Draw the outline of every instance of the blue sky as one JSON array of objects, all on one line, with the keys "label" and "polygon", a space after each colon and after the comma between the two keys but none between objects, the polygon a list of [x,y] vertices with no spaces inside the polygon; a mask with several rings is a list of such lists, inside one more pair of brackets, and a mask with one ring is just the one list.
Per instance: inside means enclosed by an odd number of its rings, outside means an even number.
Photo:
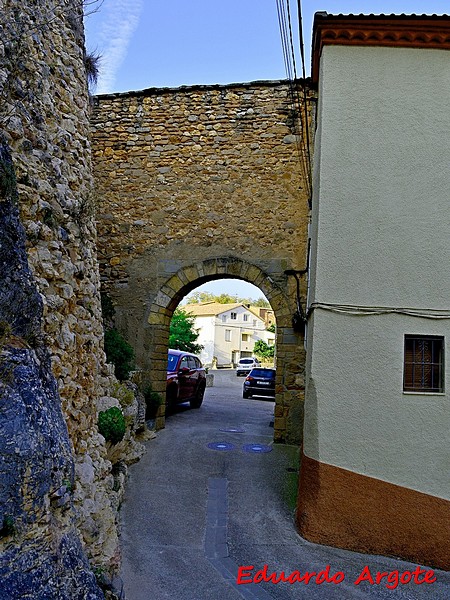
[{"label": "blue sky", "polygon": [[[134,90],[155,87],[240,82],[264,79],[282,79],[286,78],[279,31],[276,0],[102,0],[98,0],[99,11],[85,18],[87,49],[99,52],[102,56],[101,74],[97,93]],[[328,0],[302,1],[302,5],[306,58],[309,72],[312,19],[315,12],[324,10],[330,13],[433,13],[442,14],[450,11],[448,1]],[[294,28],[297,28],[296,0],[291,0]]]},{"label": "blue sky", "polygon": [[[222,84],[261,80],[286,78],[278,21],[276,0],[102,0],[97,2],[98,10],[85,18],[87,50],[101,54],[100,77],[96,93],[105,93],[144,89],[150,87],[169,87],[199,84]],[[448,1],[410,1],[330,0],[310,1],[302,0],[303,25],[307,71],[309,76],[311,33],[314,12],[325,11],[333,14],[364,13],[444,14],[450,11]],[[262,295],[259,289],[237,280],[218,280],[202,287],[217,294],[223,292],[256,298]],[[294,28],[298,28],[296,0],[290,0]],[[96,8],[94,3],[87,10]]]}]

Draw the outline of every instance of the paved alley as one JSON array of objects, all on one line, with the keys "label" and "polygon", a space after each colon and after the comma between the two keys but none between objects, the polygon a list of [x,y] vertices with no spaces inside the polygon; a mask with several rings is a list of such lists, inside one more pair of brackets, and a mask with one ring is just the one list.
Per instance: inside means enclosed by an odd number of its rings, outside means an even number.
[{"label": "paved alley", "polygon": [[[415,571],[417,565],[382,557],[364,555],[308,543],[297,535],[293,521],[294,492],[296,488],[297,448],[273,445],[273,401],[242,399],[242,381],[232,370],[215,371],[215,387],[207,389],[203,406],[198,411],[182,406],[167,419],[166,429],[158,433],[156,439],[148,442],[148,452],[140,462],[131,467],[122,516],[123,577],[127,600],[236,600],[243,599],[268,600],[317,599],[332,600],[374,598],[385,600],[447,600],[450,596],[450,573],[435,571],[436,582],[397,584],[395,572]],[[310,582],[271,582],[236,584],[239,566],[242,581],[249,581],[266,566],[266,579],[273,572],[287,576],[296,571],[321,573],[334,581],[317,583],[314,575]],[[385,578],[378,584],[369,582],[369,574],[375,578],[377,572],[394,572],[389,581]],[[420,582],[425,576],[425,568],[418,576]],[[363,579],[359,585],[354,585],[362,573]]]}]

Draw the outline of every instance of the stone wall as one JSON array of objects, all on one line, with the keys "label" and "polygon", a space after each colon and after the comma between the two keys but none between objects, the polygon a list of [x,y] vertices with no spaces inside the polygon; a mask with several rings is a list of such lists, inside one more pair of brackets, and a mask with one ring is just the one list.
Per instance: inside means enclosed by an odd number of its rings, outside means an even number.
[{"label": "stone wall", "polygon": [[[96,399],[108,395],[114,380],[105,362],[100,301],[89,138],[89,101],[84,64],[83,2],[69,0],[1,1],[0,40],[0,121],[5,143],[10,147],[17,180],[20,217],[26,232],[28,261],[42,300],[42,328],[51,356],[52,371],[57,383],[74,461],[74,478],[71,495],[74,511],[73,523],[94,566],[109,571],[118,567],[119,555],[115,510],[119,501],[104,438],[98,434]],[[35,519],[26,535],[39,539],[48,523]],[[13,334],[20,316],[17,311],[9,324]],[[42,414],[40,425],[44,431],[51,426]]]},{"label": "stone wall", "polygon": [[[185,244],[204,247],[212,254],[216,247],[225,247],[241,257],[286,258],[293,269],[304,269],[308,214],[307,193],[302,164],[297,152],[295,121],[288,84],[276,81],[224,86],[201,86],[173,89],[155,89],[96,97],[92,121],[94,170],[99,204],[98,218],[99,256],[104,287],[128,282],[130,262],[154,248],[173,256],[172,247],[178,247],[177,256],[186,254]],[[310,112],[312,94],[308,92]]]},{"label": "stone wall", "polygon": [[[116,324],[135,347],[140,368],[151,373],[152,384],[157,391],[164,392],[168,322],[175,307],[185,295],[204,282],[222,277],[235,277],[253,283],[274,299],[279,329],[277,339],[279,373],[275,438],[281,441],[299,442],[302,434],[304,353],[302,338],[292,330],[291,320],[297,306],[295,279],[285,271],[305,269],[308,219],[308,193],[298,146],[298,121],[287,83],[278,81],[218,86],[198,86],[174,89],[155,89],[96,97],[92,121],[94,174],[98,199],[98,250],[103,289],[110,293],[116,307]],[[314,95],[307,89],[309,114],[314,106]]]},{"label": "stone wall", "polygon": [[2,275],[0,295],[0,546],[2,557],[0,564],[0,597],[12,600],[31,596],[36,599],[88,597],[92,599],[103,597],[81,547],[73,511],[74,467],[69,438],[55,379],[51,373],[50,356],[42,335],[41,326],[43,303],[28,265],[25,247],[25,234],[19,219],[17,191],[10,153],[3,142],[0,146],[0,271]]}]

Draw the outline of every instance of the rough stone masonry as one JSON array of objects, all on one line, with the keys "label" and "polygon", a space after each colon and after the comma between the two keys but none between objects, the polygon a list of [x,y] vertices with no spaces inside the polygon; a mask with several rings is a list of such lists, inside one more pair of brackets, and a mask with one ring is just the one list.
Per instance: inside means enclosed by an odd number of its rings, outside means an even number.
[{"label": "rough stone masonry", "polygon": [[[260,287],[272,304],[277,320],[277,405],[275,411],[275,441],[301,442],[302,431],[305,357],[302,337],[292,329],[292,317],[298,307],[295,278],[285,271],[302,271],[306,265],[308,214],[308,187],[304,161],[299,160],[300,117],[311,119],[315,97],[313,89],[299,87],[302,109],[294,109],[289,85],[285,80],[236,84],[159,88],[96,97],[92,120],[93,165],[98,197],[98,250],[103,289],[110,293],[116,308],[116,325],[135,348],[137,363],[143,372],[148,372],[154,390],[163,393],[165,387],[168,328],[173,309],[188,292],[208,280],[230,277],[246,280]],[[303,148],[300,157],[307,158]]]},{"label": "rough stone masonry", "polygon": [[[1,378],[2,384],[2,449],[5,455],[0,488],[2,598],[93,598],[100,594],[87,562],[98,572],[108,574],[118,569],[120,561],[116,520],[127,462],[136,459],[140,451],[131,434],[119,450],[109,448],[97,428],[98,406],[119,401],[111,398],[118,385],[105,361],[97,263],[89,136],[89,100],[84,62],[83,5],[82,0],[27,0],[21,1],[3,0],[0,4],[0,124],[3,147],[10,150],[12,163],[3,155],[2,187],[3,191],[2,216],[3,236],[1,280],[2,293],[0,338],[3,342]],[[121,464],[121,477],[113,475],[112,460]],[[14,171],[18,190],[13,192],[10,185]],[[19,216],[25,230],[26,243],[18,223]],[[50,555],[55,562],[45,567]],[[44,585],[52,580],[52,591]],[[9,278],[18,273],[18,281]]]},{"label": "rough stone masonry", "polygon": [[0,294],[0,544],[1,551],[0,572],[0,597],[11,599],[32,597],[37,600],[53,598],[103,598],[102,593],[90,568],[75,525],[75,514],[73,505],[74,467],[69,438],[61,407],[56,381],[51,372],[50,354],[44,342],[41,330],[43,303],[28,265],[25,247],[25,233],[19,219],[16,184],[11,158],[7,147],[4,143],[0,145],[0,271],[2,275]]}]

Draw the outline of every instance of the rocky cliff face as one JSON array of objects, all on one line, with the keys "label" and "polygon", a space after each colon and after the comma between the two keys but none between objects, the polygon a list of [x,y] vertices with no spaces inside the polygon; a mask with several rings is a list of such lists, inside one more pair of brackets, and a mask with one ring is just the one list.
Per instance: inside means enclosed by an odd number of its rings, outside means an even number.
[{"label": "rocky cliff face", "polygon": [[19,219],[14,171],[7,147],[3,143],[0,147],[0,271],[2,278],[0,293],[0,546],[2,553],[0,568],[0,597],[11,599],[31,597],[36,599],[61,598],[103,598],[83,551],[75,524],[75,513],[73,505],[74,467],[67,427],[62,412],[56,381],[51,372],[50,354],[44,344],[41,329],[43,303],[29,268],[25,247],[25,233]]},{"label": "rocky cliff face", "polygon": [[[97,431],[98,399],[110,396],[115,382],[104,356],[89,139],[89,101],[84,63],[83,0],[0,0],[0,124],[5,148],[10,148],[12,161],[4,155],[2,165],[2,228],[4,237],[2,241],[0,339],[3,348],[1,373],[2,387],[2,447],[5,457],[1,496],[4,536],[1,542],[8,550],[9,569],[2,563],[4,582],[21,570],[30,574],[21,581],[38,590],[48,578],[44,563],[49,552],[55,558],[54,576],[67,567],[67,587],[72,576],[90,579],[80,547],[100,573],[117,570],[120,560],[116,519],[122,486],[117,483],[105,440]],[[71,592],[58,596],[43,592],[41,598],[83,598]],[[113,460],[127,462],[127,447]],[[141,450],[133,445],[133,460]],[[23,555],[31,560],[24,569]],[[25,232],[19,233],[19,217]]]}]

